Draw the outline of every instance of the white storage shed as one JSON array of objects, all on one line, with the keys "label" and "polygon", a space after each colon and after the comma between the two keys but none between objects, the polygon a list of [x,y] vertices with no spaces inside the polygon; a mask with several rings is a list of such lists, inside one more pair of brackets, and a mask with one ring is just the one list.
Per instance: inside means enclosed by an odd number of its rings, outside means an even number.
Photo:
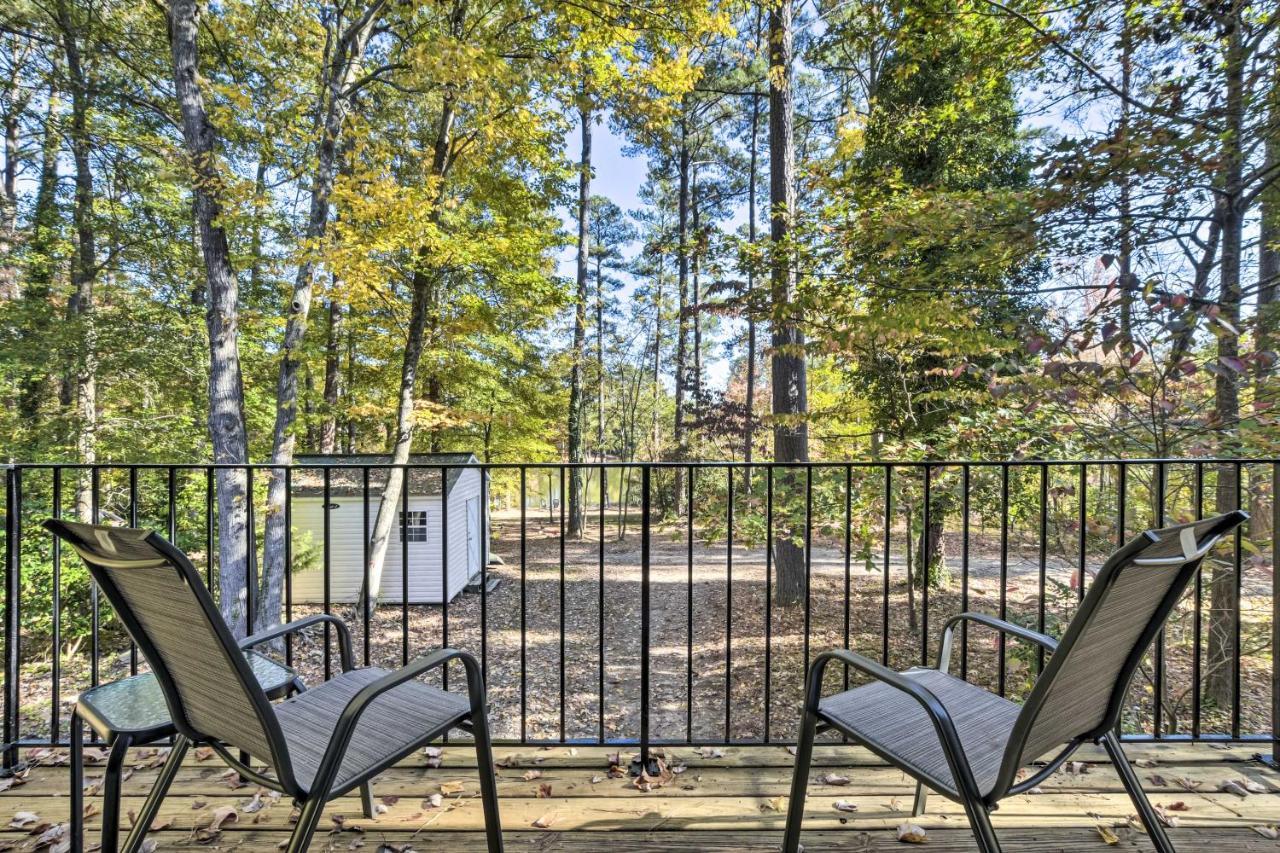
[{"label": "white storage shed", "polygon": [[[489,526],[488,508],[483,506],[481,480],[488,474],[480,468],[448,467],[443,503],[441,495],[441,465],[479,464],[473,453],[413,454],[409,464],[424,466],[410,469],[407,526],[401,510],[388,545],[377,600],[401,603],[406,550],[407,546],[408,603],[437,603],[453,599],[488,560]],[[324,601],[324,551],[326,514],[323,469],[305,467],[311,465],[339,465],[351,467],[330,468],[328,497],[329,593],[331,603],[358,602],[364,575],[364,546],[376,520],[387,470],[370,467],[367,516],[365,507],[363,467],[389,463],[387,455],[326,455],[296,457],[292,481],[292,521],[296,554],[306,562],[292,577],[292,597],[294,602],[317,603]],[[442,517],[447,518],[448,578],[444,577]]]}]

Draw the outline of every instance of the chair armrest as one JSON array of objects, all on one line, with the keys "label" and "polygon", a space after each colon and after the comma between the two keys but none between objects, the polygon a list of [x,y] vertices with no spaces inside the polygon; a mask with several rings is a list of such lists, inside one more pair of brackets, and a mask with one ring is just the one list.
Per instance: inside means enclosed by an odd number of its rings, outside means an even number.
[{"label": "chair armrest", "polygon": [[341,665],[344,672],[350,671],[354,666],[352,651],[352,643],[349,630],[343,620],[332,614],[321,613],[309,616],[270,628],[241,640],[239,644],[242,650],[248,650],[264,643],[290,635],[300,633],[318,624],[329,624],[335,627],[338,638]]},{"label": "chair armrest", "polygon": [[485,688],[479,664],[472,655],[455,649],[443,648],[419,658],[365,686],[349,700],[336,724],[320,766],[315,775],[316,782],[329,786],[337,772],[360,716],[377,697],[435,668],[442,666],[455,659],[462,660],[466,673],[469,699],[473,714],[485,706]]},{"label": "chair armrest", "polygon": [[951,654],[954,628],[962,622],[974,622],[1040,646],[1052,653],[1057,650],[1058,641],[1044,634],[989,615],[977,612],[964,612],[951,617],[945,625],[939,650],[938,669],[943,672],[948,672]]},{"label": "chair armrest", "polygon": [[902,674],[866,657],[849,650],[837,649],[820,654],[810,667],[807,701],[810,712],[816,713],[819,705],[823,675],[826,667],[831,661],[838,661],[911,696],[920,704],[932,723],[942,746],[954,779],[961,792],[967,794],[974,800],[982,798],[949,712],[931,691]]}]

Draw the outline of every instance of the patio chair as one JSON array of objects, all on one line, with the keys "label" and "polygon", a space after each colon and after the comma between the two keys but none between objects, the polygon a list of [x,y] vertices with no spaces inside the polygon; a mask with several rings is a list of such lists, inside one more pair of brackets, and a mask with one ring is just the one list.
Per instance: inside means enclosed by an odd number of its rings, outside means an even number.
[{"label": "patio chair", "polygon": [[[367,784],[373,776],[455,727],[471,732],[476,747],[488,851],[502,851],[495,773],[486,718],[485,691],[479,666],[473,656],[451,649],[439,649],[395,671],[353,667],[349,634],[342,620],[324,613],[274,628],[236,643],[194,567],[180,550],[152,531],[48,520],[45,527],[74,547],[156,674],[178,735],[158,781],[138,815],[130,844],[141,843],[190,744],[206,744],[246,780],[289,795],[302,809],[286,850],[291,853],[306,851],[326,802]],[[332,624],[338,635],[342,672],[326,682],[273,705],[258,684],[242,651],[320,623]],[[417,682],[413,679],[456,659],[466,669],[467,697]],[[267,766],[262,772],[251,767],[247,755]],[[363,793],[367,817],[373,806],[366,787]]]},{"label": "patio chair", "polygon": [[[1194,523],[1145,532],[1118,549],[1103,565],[1060,642],[1035,631],[980,613],[960,613],[944,625],[937,669],[915,667],[900,673],[849,650],[832,650],[818,656],[810,669],[783,846],[784,853],[797,853],[814,740],[817,732],[835,729],[917,780],[915,815],[923,813],[928,788],[962,804],[981,852],[1001,851],[988,815],[1002,798],[1030,790],[1044,781],[1085,742],[1101,743],[1110,757],[1157,851],[1173,853],[1173,848],[1121,747],[1118,726],[1129,683],[1142,658],[1214,544],[1249,517],[1240,510]],[[967,620],[1043,647],[1052,656],[1021,706],[947,673],[955,628]],[[874,682],[825,698],[821,694],[825,669],[834,661],[873,677]],[[1053,757],[1019,780],[1021,768],[1049,754]]]}]

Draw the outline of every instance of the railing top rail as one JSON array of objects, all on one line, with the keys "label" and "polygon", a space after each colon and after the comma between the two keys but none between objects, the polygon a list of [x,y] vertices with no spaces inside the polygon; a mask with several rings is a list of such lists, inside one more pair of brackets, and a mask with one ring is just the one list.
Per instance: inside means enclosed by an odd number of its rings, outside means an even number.
[{"label": "railing top rail", "polygon": [[285,469],[383,470],[398,469],[414,470],[463,469],[506,470],[533,469],[559,470],[563,468],[588,470],[638,468],[646,467],[664,469],[715,468],[721,469],[816,468],[842,469],[846,468],[1001,467],[1136,465],[1203,465],[1226,464],[1257,465],[1280,464],[1280,457],[1259,456],[1255,457],[1156,457],[1065,459],[1021,458],[1017,459],[833,460],[797,462],[721,460],[660,461],[506,462],[310,462],[274,463],[268,462],[226,463],[170,462],[134,462],[114,461],[91,463],[65,462],[20,462],[0,463],[4,470],[96,469],[181,470],[262,470]]}]

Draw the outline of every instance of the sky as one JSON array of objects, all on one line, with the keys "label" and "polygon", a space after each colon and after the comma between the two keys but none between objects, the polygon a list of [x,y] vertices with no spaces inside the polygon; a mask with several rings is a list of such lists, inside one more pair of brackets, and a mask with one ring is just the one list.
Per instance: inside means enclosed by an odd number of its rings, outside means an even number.
[{"label": "sky", "polygon": [[[638,193],[646,178],[649,163],[643,155],[629,156],[624,152],[626,140],[613,132],[606,120],[594,128],[592,140],[593,179],[590,193],[607,197],[626,212],[638,210],[643,207]],[[706,380],[711,389],[723,390],[728,383],[730,364],[721,347],[713,346],[703,364]],[[576,246],[570,243],[561,253],[558,265],[560,275],[572,281],[576,273]],[[581,133],[576,123],[567,135],[565,155],[575,161],[579,160],[581,149]],[[576,203],[560,211],[564,225],[570,235],[576,235]],[[619,276],[624,282],[622,297],[629,299],[636,283],[627,273]],[[628,260],[638,253],[641,244],[637,241],[623,248],[624,255]],[[731,321],[721,323],[722,332],[729,335],[735,329]],[[738,217],[734,217],[724,224],[729,229],[736,229]]]}]

